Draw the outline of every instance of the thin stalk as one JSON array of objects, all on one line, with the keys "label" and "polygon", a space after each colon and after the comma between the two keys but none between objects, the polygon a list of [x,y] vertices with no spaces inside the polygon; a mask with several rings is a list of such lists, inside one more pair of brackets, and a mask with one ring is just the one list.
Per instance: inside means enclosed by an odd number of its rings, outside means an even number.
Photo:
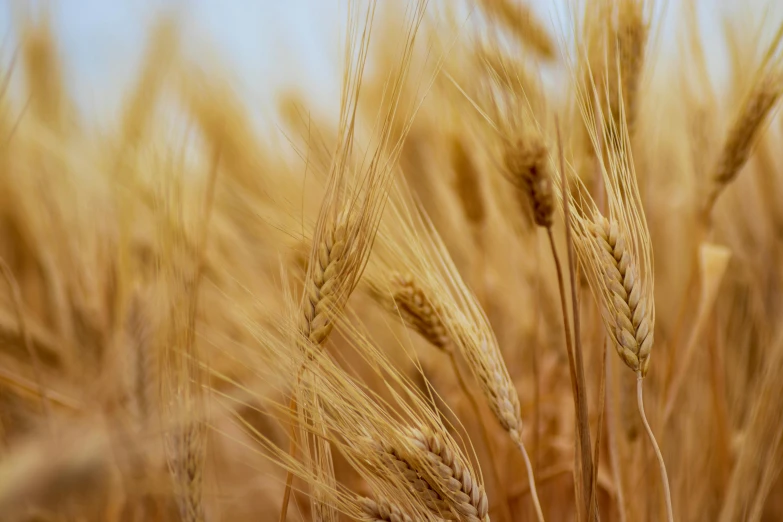
[{"label": "thin stalk", "polygon": [[482,420],[479,405],[474,396],[470,391],[467,384],[462,375],[453,349],[447,351],[456,378],[463,393],[469,401],[474,417],[478,420],[482,440],[486,448],[491,464],[491,468],[497,489],[497,493],[503,514],[504,520],[509,521],[513,520],[507,501],[505,490],[498,471],[492,444],[486,425]]},{"label": "thin stalk", "polygon": [[[577,293],[572,232],[570,222],[570,211],[568,185],[565,172],[564,157],[559,125],[557,131],[563,200],[563,209],[566,237],[569,274],[571,289],[572,307],[574,330],[574,363],[576,376],[575,397],[575,405],[577,412],[577,430],[579,438],[584,488],[583,494],[585,507],[589,509],[593,483],[592,445],[590,441],[589,416],[587,403],[585,397],[586,387],[584,374]],[[564,302],[564,288],[561,274],[559,281],[561,288],[561,302]],[[550,232],[550,243],[555,254],[554,241]],[[599,518],[592,513],[588,512],[588,517],[592,519]],[[567,315],[567,311],[564,305],[564,321]]]},{"label": "thin stalk", "polygon": [[514,441],[521,453],[524,459],[530,487],[531,497],[533,501],[536,512],[537,520],[541,522],[545,521],[539,499],[535,483],[534,475],[531,462],[528,455],[523,442],[519,433],[515,433],[515,436],[511,435]]},{"label": "thin stalk", "polygon": [[[282,503],[279,521],[281,522],[285,522],[292,489],[293,479],[293,472],[288,469],[286,476],[285,488]],[[292,422],[289,434],[289,446],[288,455],[293,457],[296,447],[296,432],[295,423]],[[289,409],[292,415],[292,419],[296,419],[297,407],[296,396],[292,393],[291,399],[289,405]]]},{"label": "thin stalk", "polygon": [[669,482],[664,460],[656,439],[650,427],[644,411],[643,398],[643,378],[640,370],[637,374],[637,404],[642,420],[650,441],[654,449],[659,464],[662,484],[664,491],[668,522],[674,522],[673,510]]},{"label": "thin stalk", "polygon": [[620,468],[620,464],[619,451],[617,445],[615,406],[611,397],[616,397],[617,387],[613,379],[612,362],[607,359],[611,356],[608,350],[605,355],[607,374],[607,378],[611,384],[614,393],[605,395],[606,409],[606,414],[608,418],[607,429],[607,440],[609,449],[609,453],[617,498],[619,518],[620,522],[626,522],[627,517],[624,493],[623,479]]},{"label": "thin stalk", "polygon": [[[597,476],[600,460],[600,446],[604,423],[606,383],[607,353],[606,345],[608,343],[604,341],[602,353],[602,366],[600,376],[599,391],[598,398],[599,408],[596,438],[594,448],[593,463],[594,465],[593,470],[592,483],[595,484],[597,480]],[[599,512],[597,502],[597,488],[593,487],[592,491],[589,512],[591,513],[594,511]]]}]

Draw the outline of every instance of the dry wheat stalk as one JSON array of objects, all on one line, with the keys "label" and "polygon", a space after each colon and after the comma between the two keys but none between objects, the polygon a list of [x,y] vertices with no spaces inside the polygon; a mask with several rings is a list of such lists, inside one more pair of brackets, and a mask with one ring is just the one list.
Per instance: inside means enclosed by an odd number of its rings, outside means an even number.
[{"label": "dry wheat stalk", "polygon": [[[577,93],[580,110],[589,133],[606,191],[609,218],[604,217],[588,192],[574,173],[575,190],[558,194],[576,209],[569,216],[574,232],[574,244],[587,277],[592,292],[600,307],[605,328],[623,362],[637,374],[637,406],[651,443],[655,450],[663,484],[668,521],[674,520],[670,489],[664,460],[645,416],[642,397],[642,379],[649,369],[649,360],[653,342],[655,311],[653,294],[654,280],[651,242],[637,182],[627,124],[621,119],[619,126],[606,126],[598,104],[593,104],[592,100],[598,93],[586,98],[577,84]],[[566,167],[561,163],[561,175],[566,178]]]}]

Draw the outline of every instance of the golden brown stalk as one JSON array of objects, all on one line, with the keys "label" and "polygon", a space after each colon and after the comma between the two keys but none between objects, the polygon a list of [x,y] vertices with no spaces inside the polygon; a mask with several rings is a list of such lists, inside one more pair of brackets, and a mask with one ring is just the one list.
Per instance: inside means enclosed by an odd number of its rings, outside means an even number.
[{"label": "golden brown stalk", "polygon": [[554,59],[556,52],[555,45],[547,30],[537,18],[533,12],[531,7],[526,3],[509,0],[481,0],[482,5],[487,12],[496,17],[514,33],[520,41],[546,59]]},{"label": "golden brown stalk", "polygon": [[637,402],[640,415],[649,439],[657,457],[664,492],[667,520],[670,522],[674,521],[673,509],[669,481],[664,459],[660,450],[653,432],[649,424],[644,411],[643,400],[643,376],[641,371],[637,371]]},{"label": "golden brown stalk", "polygon": [[[570,194],[564,163],[565,159],[559,123],[556,128],[559,156],[560,178],[560,189],[566,193],[563,203],[568,269],[571,291],[571,302],[574,324],[574,333],[573,354],[570,358],[570,373],[574,404],[577,416],[577,437],[578,453],[574,458],[581,457],[581,466],[575,466],[575,471],[580,468],[582,475],[582,487],[575,483],[577,495],[581,488],[587,517],[591,519],[598,519],[598,510],[592,513],[591,502],[594,486],[594,465],[592,461],[592,454],[586,384],[584,376],[584,366],[581,340],[580,313],[577,293],[576,260],[574,250],[574,233],[571,221],[574,211],[571,207]],[[565,300],[565,287],[551,229],[547,229],[557,274],[564,320],[566,327],[566,342],[568,346],[570,336],[570,330],[567,319],[568,315]]]},{"label": "golden brown stalk", "polygon": [[772,111],[783,92],[783,73],[776,71],[768,71],[756,82],[741,104],[730,126],[713,171],[710,190],[705,207],[705,219],[709,216],[716,201],[722,191],[738,174],[748,159],[759,134],[763,129],[768,116]]},{"label": "golden brown stalk", "polygon": [[647,301],[647,296],[643,294],[641,286],[638,282],[638,271],[626,246],[626,241],[617,225],[605,219],[599,219],[593,229],[595,237],[605,252],[603,269],[607,288],[611,295],[614,319],[613,327],[614,331],[615,347],[625,364],[634,371],[641,371],[643,376],[648,372],[650,354],[653,342],[653,329],[651,315],[652,304]]}]

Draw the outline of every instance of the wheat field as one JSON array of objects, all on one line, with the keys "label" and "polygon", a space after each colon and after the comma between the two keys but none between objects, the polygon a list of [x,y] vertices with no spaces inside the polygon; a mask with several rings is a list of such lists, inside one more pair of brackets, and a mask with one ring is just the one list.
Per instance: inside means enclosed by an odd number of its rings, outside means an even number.
[{"label": "wheat field", "polygon": [[[76,522],[362,521],[783,521],[783,187],[783,118],[777,110],[783,91],[783,21],[764,9],[718,14],[722,55],[707,44],[696,1],[572,0],[563,15],[547,20],[523,0],[335,0],[340,20],[340,91],[327,100],[317,84],[270,93],[271,114],[259,116],[220,60],[189,56],[177,15],[161,12],[148,32],[140,66],[122,92],[120,110],[99,120],[81,113],[70,86],[68,66],[45,6],[14,5],[14,29],[3,45],[0,98],[0,520]],[[663,18],[674,20],[673,31],[663,32]]]}]

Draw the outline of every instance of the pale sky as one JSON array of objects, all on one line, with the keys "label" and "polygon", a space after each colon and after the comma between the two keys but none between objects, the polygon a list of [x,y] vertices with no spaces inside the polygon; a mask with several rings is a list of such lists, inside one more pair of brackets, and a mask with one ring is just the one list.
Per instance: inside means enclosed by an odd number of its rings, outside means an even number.
[{"label": "pale sky", "polygon": [[[214,56],[234,76],[236,89],[252,103],[270,99],[270,91],[285,85],[301,85],[305,90],[317,87],[326,97],[337,94],[338,83],[336,58],[340,43],[338,31],[346,0],[50,0],[45,3],[51,6],[56,36],[61,44],[67,68],[69,86],[80,108],[87,113],[100,113],[117,104],[136,71],[143,48],[145,33],[156,15],[167,9],[174,9],[183,24],[183,38],[193,57]],[[718,69],[724,61],[720,32],[720,13],[740,13],[755,10],[760,18],[759,5],[772,6],[766,16],[783,20],[783,0],[696,0],[700,5],[699,13],[710,59]],[[32,6],[41,6],[41,0],[0,0],[0,31],[13,37],[14,12]],[[553,21],[556,28],[563,18],[570,0],[531,0],[543,20]],[[668,0],[668,12],[661,38],[667,46],[674,43],[674,20],[680,0]],[[9,46],[6,42],[4,52],[7,57]]]}]

